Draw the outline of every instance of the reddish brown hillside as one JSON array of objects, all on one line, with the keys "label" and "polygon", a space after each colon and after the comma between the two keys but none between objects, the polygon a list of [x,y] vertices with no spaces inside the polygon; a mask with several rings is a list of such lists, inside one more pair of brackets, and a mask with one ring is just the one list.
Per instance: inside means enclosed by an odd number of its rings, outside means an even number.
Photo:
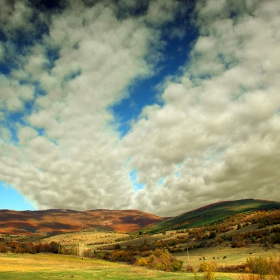
[{"label": "reddish brown hillside", "polygon": [[72,232],[84,230],[113,230],[113,231],[126,233],[138,230],[144,226],[152,224],[163,220],[163,218],[144,212],[136,210],[105,210],[101,209],[88,211],[79,211],[60,209],[55,210],[31,211],[22,211],[0,210],[0,233],[7,234],[28,234],[57,233]]}]

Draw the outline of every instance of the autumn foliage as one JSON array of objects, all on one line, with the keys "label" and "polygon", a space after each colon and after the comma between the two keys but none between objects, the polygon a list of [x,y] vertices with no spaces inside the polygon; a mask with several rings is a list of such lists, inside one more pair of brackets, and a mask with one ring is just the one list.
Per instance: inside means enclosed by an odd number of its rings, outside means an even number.
[{"label": "autumn foliage", "polygon": [[59,251],[59,244],[55,242],[45,243],[41,243],[35,244],[32,242],[28,242],[30,243],[25,242],[11,241],[12,242],[4,243],[0,243],[0,253],[5,253],[9,251],[13,253],[28,253],[32,254],[44,252],[54,253],[58,253]]},{"label": "autumn foliage", "polygon": [[183,262],[179,260],[178,260],[174,257],[166,250],[162,251],[158,249],[146,258],[141,257],[137,260],[136,265],[149,267],[150,268],[167,271],[180,271],[182,267]]}]

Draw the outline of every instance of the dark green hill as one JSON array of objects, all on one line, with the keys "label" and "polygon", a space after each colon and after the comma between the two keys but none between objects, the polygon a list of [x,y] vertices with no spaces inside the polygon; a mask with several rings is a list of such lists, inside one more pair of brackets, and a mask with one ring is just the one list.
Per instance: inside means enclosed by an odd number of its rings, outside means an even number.
[{"label": "dark green hill", "polygon": [[192,211],[184,213],[172,218],[168,219],[147,227],[141,229],[142,233],[156,233],[162,231],[184,229],[198,227],[215,224],[237,214],[255,211],[259,210],[263,210],[280,209],[280,202],[260,200],[250,199],[242,199],[244,200],[228,201],[224,201],[208,205]]}]

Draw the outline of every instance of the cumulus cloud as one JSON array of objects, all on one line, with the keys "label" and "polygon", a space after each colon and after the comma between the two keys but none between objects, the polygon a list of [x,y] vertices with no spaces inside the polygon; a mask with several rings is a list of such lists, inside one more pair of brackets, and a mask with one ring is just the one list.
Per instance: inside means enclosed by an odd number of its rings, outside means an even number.
[{"label": "cumulus cloud", "polygon": [[20,84],[18,80],[6,78],[4,75],[0,75],[0,86],[2,90],[1,97],[2,101],[0,105],[0,108],[6,108],[10,111],[14,112],[15,111],[19,111],[24,110],[24,106],[25,102],[27,102],[33,99],[34,93],[34,87],[31,85],[24,85]]},{"label": "cumulus cloud", "polygon": [[[270,199],[280,199],[277,195],[277,163],[279,110],[280,100],[277,92],[279,61],[275,55],[278,51],[279,40],[275,23],[277,12],[280,6],[274,1],[244,6],[243,10],[229,2],[205,1],[197,4],[198,18],[197,22],[200,34],[191,54],[191,63],[186,66],[180,82],[168,82],[162,97],[165,103],[163,107],[154,106],[145,109],[143,117],[134,125],[133,130],[125,139],[131,145],[130,149],[132,157],[131,165],[138,170],[139,180],[146,184],[148,196],[153,198],[151,203],[148,199],[140,199],[139,196],[146,195],[145,190],[134,195],[138,206],[145,204],[151,211],[156,208],[165,213],[167,197],[174,203],[168,205],[168,209],[177,213],[185,208],[191,209],[215,201],[248,197],[258,197]],[[162,185],[156,186],[161,177],[165,179]],[[264,65],[270,65],[269,69]]]},{"label": "cumulus cloud", "polygon": [[[52,12],[40,10],[26,1],[15,1],[13,5],[2,0],[1,23],[5,39],[0,46],[0,61],[6,51],[10,70],[0,76],[1,94],[1,141],[0,180],[10,184],[35,203],[39,209],[50,208],[92,209],[101,208],[135,208],[161,215],[174,215],[215,201],[250,197],[272,199],[280,199],[277,193],[279,158],[279,107],[280,103],[279,86],[279,18],[280,6],[277,1],[246,1],[238,6],[235,1],[197,1],[192,19],[198,31],[198,37],[179,76],[169,77],[162,81],[160,95],[161,105],[153,104],[145,107],[125,136],[121,138],[111,107],[130,95],[128,87],[139,80],[155,75],[156,59],[149,59],[161,55],[163,26],[175,20],[183,4],[178,1],[132,1],[125,0],[116,5],[111,1],[82,1],[66,2],[64,9]],[[19,54],[16,47],[7,49],[23,34],[35,33],[28,43],[22,44]],[[130,174],[133,170],[143,189],[135,190]],[[40,36],[36,33],[39,25],[44,27]],[[13,55],[17,59],[9,60]],[[34,21],[35,13],[38,19]]]}]

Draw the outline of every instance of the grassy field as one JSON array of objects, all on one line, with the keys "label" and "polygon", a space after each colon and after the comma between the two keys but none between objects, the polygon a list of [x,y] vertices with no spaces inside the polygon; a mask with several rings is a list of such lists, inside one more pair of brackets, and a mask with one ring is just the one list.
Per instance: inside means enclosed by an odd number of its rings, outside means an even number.
[{"label": "grassy field", "polygon": [[47,238],[46,238],[42,241],[50,243],[48,242],[54,241],[61,244],[62,245],[70,245],[82,243],[88,244],[92,244],[100,242],[104,242],[104,244],[111,243],[115,243],[113,242],[117,239],[124,238],[124,239],[129,237],[129,235],[128,234],[124,234],[109,232],[77,232],[75,233],[69,233],[57,235]]},{"label": "grassy field", "polygon": [[228,218],[241,213],[246,213],[259,210],[270,209],[279,209],[280,205],[280,202],[269,201],[261,200],[247,199],[242,200],[232,201],[223,201],[199,208],[200,209],[193,210],[171,218],[143,228],[140,230],[144,233],[149,234],[157,233],[161,231],[183,229],[200,227],[204,227],[206,225],[211,225],[218,222],[222,221]]},{"label": "grassy field", "polygon": [[[38,254],[34,255],[26,254],[0,254],[0,279],[8,280],[9,279],[24,279],[28,280],[33,279],[67,279],[71,278],[78,279],[114,279],[118,280],[135,279],[168,279],[172,280],[183,279],[194,279],[194,275],[190,273],[172,273],[164,272],[126,265],[116,263],[112,263],[99,260],[95,260],[84,258],[79,258],[74,256],[70,256],[47,254]],[[237,278],[232,275],[225,275],[217,275],[216,279],[232,279]]]},{"label": "grassy field", "polygon": [[235,265],[245,263],[247,258],[252,257],[267,257],[273,256],[277,258],[280,254],[280,247],[276,246],[272,249],[266,251],[258,245],[251,246],[240,248],[223,247],[219,246],[212,248],[203,248],[193,249],[189,251],[189,257],[186,251],[179,253],[172,254],[178,259],[184,261],[184,266],[189,262],[196,269],[202,261],[201,259],[204,257],[206,262],[211,262],[215,261],[218,266]]}]

